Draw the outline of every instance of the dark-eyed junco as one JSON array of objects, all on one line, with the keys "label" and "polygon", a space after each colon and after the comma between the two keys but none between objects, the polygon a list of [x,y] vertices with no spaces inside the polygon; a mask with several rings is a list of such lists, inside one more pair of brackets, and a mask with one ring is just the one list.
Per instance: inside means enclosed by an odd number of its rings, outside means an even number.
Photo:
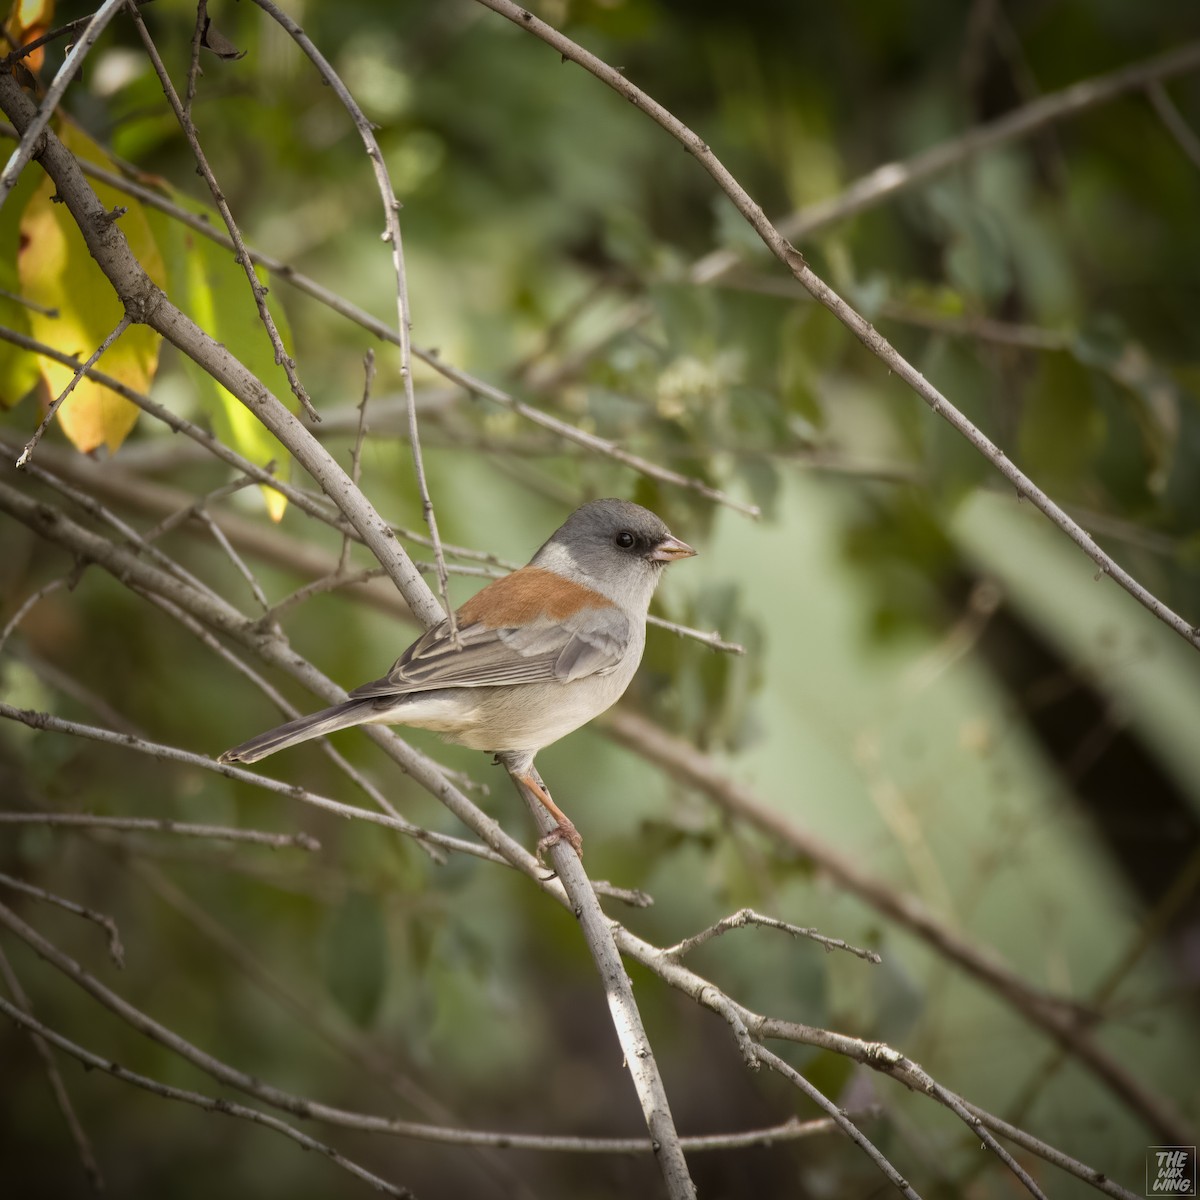
[{"label": "dark-eyed junco", "polygon": [[397,724],[435,730],[452,742],[495,753],[512,776],[532,792],[556,819],[558,828],[539,843],[539,853],[561,838],[580,852],[581,839],[573,824],[552,800],[533,767],[534,754],[608,709],[625,691],[643,656],[647,610],[665,564],[696,552],[671,534],[661,519],[643,507],[617,499],[601,499],[579,507],[522,569],[489,584],[457,610],[457,645],[446,620],[426,632],[403,653],[385,677],[355,689],[344,702],[270,730],[224,753],[219,761],[250,763],[291,745],[347,727],[369,723]]}]

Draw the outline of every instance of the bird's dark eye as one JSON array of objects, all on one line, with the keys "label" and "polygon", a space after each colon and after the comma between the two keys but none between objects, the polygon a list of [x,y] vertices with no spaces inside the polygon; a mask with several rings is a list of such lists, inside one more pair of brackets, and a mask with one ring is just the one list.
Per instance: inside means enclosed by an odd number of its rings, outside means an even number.
[{"label": "bird's dark eye", "polygon": [[636,536],[627,530],[622,530],[615,535],[615,543],[619,548],[626,549],[632,548],[636,543]]}]

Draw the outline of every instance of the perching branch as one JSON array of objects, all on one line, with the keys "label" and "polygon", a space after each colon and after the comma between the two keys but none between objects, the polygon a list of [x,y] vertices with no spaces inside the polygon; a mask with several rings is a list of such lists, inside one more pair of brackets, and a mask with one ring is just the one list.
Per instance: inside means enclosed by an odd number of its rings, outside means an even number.
[{"label": "perching branch", "polygon": [[[668,1193],[672,1200],[692,1200],[696,1193],[674,1123],[664,1085],[632,991],[632,985],[618,951],[608,922],[576,851],[563,840],[551,846],[550,851],[555,871],[565,890],[570,906],[582,929],[602,981],[612,1020],[651,1138]],[[525,800],[542,833],[548,833],[557,825],[540,800],[516,774],[509,773],[515,786]],[[535,768],[531,768],[538,783],[544,786]]]}]

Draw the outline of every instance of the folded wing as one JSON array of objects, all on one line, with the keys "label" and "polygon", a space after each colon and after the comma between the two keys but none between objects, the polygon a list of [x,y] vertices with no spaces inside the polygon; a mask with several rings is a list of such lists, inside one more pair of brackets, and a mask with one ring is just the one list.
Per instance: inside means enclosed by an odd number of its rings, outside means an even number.
[{"label": "folded wing", "polygon": [[349,693],[354,698],[430,690],[445,687],[477,687],[571,680],[608,673],[618,667],[631,636],[630,622],[616,607],[587,607],[566,618],[541,615],[518,626],[490,627],[481,622],[459,626],[457,647],[451,635],[448,620],[432,628],[400,657],[386,676]]}]

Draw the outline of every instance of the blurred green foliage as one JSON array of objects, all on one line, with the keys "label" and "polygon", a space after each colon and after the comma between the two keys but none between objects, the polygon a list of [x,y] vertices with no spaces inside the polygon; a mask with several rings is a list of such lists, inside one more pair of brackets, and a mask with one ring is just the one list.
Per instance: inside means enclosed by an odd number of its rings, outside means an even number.
[{"label": "blurred green foliage", "polygon": [[[669,573],[656,612],[746,646],[740,658],[655,630],[629,702],[694,743],[770,804],[1013,965],[1032,985],[1086,1000],[1136,947],[1093,1035],[1113,1057],[1197,1124],[1196,900],[1158,909],[1200,842],[1200,672],[1195,653],[1107,580],[783,273],[693,160],[630,105],[526,34],[467,0],[288,5],[373,119],[399,197],[416,344],[550,413],[765,510],[760,523],[569,445],[418,367],[423,442],[443,537],[522,562],[577,501],[620,494],[652,506],[703,555]],[[130,958],[118,976],[94,930],[24,902],[21,913],[134,1002],[213,1053],[272,1083],[343,1106],[474,1128],[617,1135],[640,1129],[601,991],[574,922],[518,879],[472,859],[434,865],[409,843],[198,772],[8,724],[0,729],[0,789],[8,803],[313,832],[321,853],[28,831],[0,834],[0,868],[114,915]],[[1200,623],[1200,348],[1196,336],[1200,171],[1136,91],[989,151],[799,242],[811,264],[1155,593]],[[695,128],[771,215],[835,196],[865,171],[954,137],[1039,96],[1200,37],[1195,3],[1098,0],[733,5],[669,0],[551,0],[535,7]],[[752,1009],[895,1044],[966,1096],[1139,1190],[1144,1148],[1161,1140],[1079,1064],[1047,1071],[1054,1047],[987,991],[786,849],[739,824],[590,729],[541,754],[538,765],[587,838],[590,873],[653,894],[654,908],[617,914],[637,933],[669,945],[745,904],[883,952],[881,969],[758,929],[725,935],[693,962]],[[248,240],[393,323],[396,292],[377,194],[355,129],[288,38],[251,5],[209,4],[212,20],[247,55],[229,63],[205,56],[194,114],[204,146]],[[274,707],[188,633],[93,568],[31,609],[0,660],[4,699],[108,726],[117,714],[153,739],[212,754],[275,720]],[[266,1132],[178,1107],[63,1065],[115,1196],[329,1196],[357,1185]],[[425,1197],[654,1195],[655,1168],[645,1159],[494,1155],[332,1135],[345,1152]],[[683,1132],[747,1129],[813,1111],[776,1080],[750,1078],[719,1021],[633,972]],[[211,206],[134,34],[118,20],[66,97],[72,119],[198,212]],[[1008,1196],[1012,1181],[927,1100],[848,1069],[845,1060],[793,1047],[787,1057],[829,1092],[884,1106],[867,1130],[927,1196]],[[81,1196],[86,1189],[34,1053],[6,1026],[2,1161],[13,1196]],[[369,334],[273,277],[269,293],[336,454],[348,463]],[[701,1196],[854,1196],[884,1186],[856,1149],[832,1138],[693,1159]],[[153,215],[174,298],[287,394],[229,256]],[[379,675],[415,631],[338,593],[290,610],[283,625],[298,650],[348,687]],[[45,1021],[122,1064],[187,1088],[208,1086],[192,1070],[98,1010],[7,938],[3,945]],[[408,445],[397,435],[398,355],[379,345],[362,482],[382,513],[414,529],[421,520]],[[143,417],[111,467],[200,497],[230,477]],[[0,619],[72,564],[8,521],[0,527]],[[277,451],[222,422],[214,390],[165,350],[153,395],[265,460]],[[449,816],[350,731],[333,739],[412,821],[460,834]],[[485,804],[509,829],[533,840],[506,782],[483,758],[416,733],[412,741],[493,790]],[[177,530],[163,547],[252,613],[247,587],[210,540]],[[343,776],[311,745],[270,761],[269,773],[357,803]],[[178,85],[184,80],[193,18],[162,2],[144,12]],[[336,556],[341,539],[289,507],[277,530]],[[1165,85],[1184,119],[1200,130],[1200,78],[1189,73]],[[166,895],[169,883],[243,947],[241,961]],[[310,577],[249,556],[274,601]],[[740,261],[714,284],[695,285],[689,267],[722,247]],[[3,416],[5,442],[21,443],[39,415],[32,394]],[[13,204],[0,219],[0,284],[15,291]],[[29,388],[28,358],[2,351],[7,404]],[[1051,1195],[1091,1195],[1081,1184],[1038,1168]],[[246,490],[227,504],[267,524],[260,495]],[[168,514],[120,510],[142,529]]]}]

